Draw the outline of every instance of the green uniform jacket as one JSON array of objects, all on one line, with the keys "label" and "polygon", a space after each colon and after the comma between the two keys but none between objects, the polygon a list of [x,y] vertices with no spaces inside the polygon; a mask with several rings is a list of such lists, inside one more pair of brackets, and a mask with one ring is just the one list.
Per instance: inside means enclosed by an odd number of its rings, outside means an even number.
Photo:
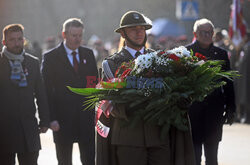
[{"label": "green uniform jacket", "polygon": [[[144,146],[148,147],[158,145],[166,144],[170,144],[171,155],[172,161],[171,165],[194,165],[194,155],[192,142],[191,135],[190,131],[184,132],[178,130],[174,128],[172,128],[165,140],[160,139],[160,127],[146,124],[142,120],[134,127],[128,127],[123,125],[123,120],[127,118],[127,109],[120,106],[116,106],[112,112],[114,117],[111,116],[107,119],[103,114],[99,120],[105,125],[111,128],[108,137],[104,138],[97,134],[97,165],[117,165],[116,160],[115,151],[116,149],[114,145],[126,145],[138,147]],[[103,63],[103,67],[105,79],[113,78],[117,69],[123,62],[127,62],[133,59],[132,55],[125,49],[122,49],[121,51],[108,58]],[[147,53],[153,50],[146,50]],[[108,63],[108,67],[104,63]]]}]

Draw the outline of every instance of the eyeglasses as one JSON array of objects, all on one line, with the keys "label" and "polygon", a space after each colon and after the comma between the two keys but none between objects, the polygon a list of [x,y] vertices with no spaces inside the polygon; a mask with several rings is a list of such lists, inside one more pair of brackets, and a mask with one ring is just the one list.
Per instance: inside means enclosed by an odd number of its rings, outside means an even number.
[{"label": "eyeglasses", "polygon": [[213,31],[209,31],[201,30],[198,32],[203,36],[207,35],[210,36],[213,34]]}]

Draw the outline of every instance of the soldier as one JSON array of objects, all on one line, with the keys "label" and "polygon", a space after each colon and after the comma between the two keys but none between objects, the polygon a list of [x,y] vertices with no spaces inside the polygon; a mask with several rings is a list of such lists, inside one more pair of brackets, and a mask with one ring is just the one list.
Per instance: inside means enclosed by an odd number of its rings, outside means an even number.
[{"label": "soldier", "polygon": [[[133,165],[161,165],[177,163],[176,158],[171,149],[170,144],[170,132],[165,139],[160,139],[160,126],[147,124],[141,119],[135,127],[125,126],[121,124],[131,115],[133,115],[125,105],[120,104],[116,104],[111,112],[112,117],[106,118],[103,114],[100,119],[100,122],[104,123],[104,126],[108,126],[111,128],[107,138],[98,135],[97,156],[97,160],[98,164],[111,164],[109,161],[113,161],[112,164],[126,165],[128,164]],[[121,50],[103,61],[103,67],[104,75],[106,80],[114,78],[115,73],[118,68],[123,62],[127,62],[134,59],[139,55],[154,51],[154,50],[144,48],[147,40],[147,36],[146,31],[152,27],[150,20],[140,13],[136,11],[129,11],[122,16],[120,23],[120,27],[114,31],[118,33],[125,39],[124,46]],[[193,165],[192,152],[191,145],[192,147],[191,139],[189,139],[190,152],[185,153],[188,160],[183,157],[179,157],[183,164],[187,163],[188,164]],[[104,155],[99,154],[102,150],[102,154],[105,147],[108,147],[109,151]],[[111,142],[111,146],[107,144]],[[110,151],[113,155],[109,155]]]}]

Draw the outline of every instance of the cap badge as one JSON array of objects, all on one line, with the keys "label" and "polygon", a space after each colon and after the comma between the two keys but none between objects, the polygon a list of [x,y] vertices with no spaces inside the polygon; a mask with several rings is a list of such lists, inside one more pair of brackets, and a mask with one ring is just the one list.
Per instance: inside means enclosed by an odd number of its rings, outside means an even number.
[{"label": "cap badge", "polygon": [[137,20],[139,19],[139,14],[135,13],[133,15],[134,19],[138,19]]}]

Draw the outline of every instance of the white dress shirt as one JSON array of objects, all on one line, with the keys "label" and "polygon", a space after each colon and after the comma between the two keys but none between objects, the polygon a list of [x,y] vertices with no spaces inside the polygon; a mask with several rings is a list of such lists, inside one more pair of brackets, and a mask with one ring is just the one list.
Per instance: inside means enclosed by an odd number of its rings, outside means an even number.
[{"label": "white dress shirt", "polygon": [[[127,46],[123,47],[134,57],[132,58],[136,58],[135,55],[137,51],[137,50],[131,48]],[[144,47],[143,47],[139,50],[141,54],[144,54]]]},{"label": "white dress shirt", "polygon": [[79,57],[79,53],[78,49],[74,50],[69,49],[66,45],[64,41],[64,47],[66,51],[67,55],[68,58],[72,66],[73,66],[73,57],[71,53],[74,51],[77,53],[76,56],[76,58],[79,64],[80,58]]}]

